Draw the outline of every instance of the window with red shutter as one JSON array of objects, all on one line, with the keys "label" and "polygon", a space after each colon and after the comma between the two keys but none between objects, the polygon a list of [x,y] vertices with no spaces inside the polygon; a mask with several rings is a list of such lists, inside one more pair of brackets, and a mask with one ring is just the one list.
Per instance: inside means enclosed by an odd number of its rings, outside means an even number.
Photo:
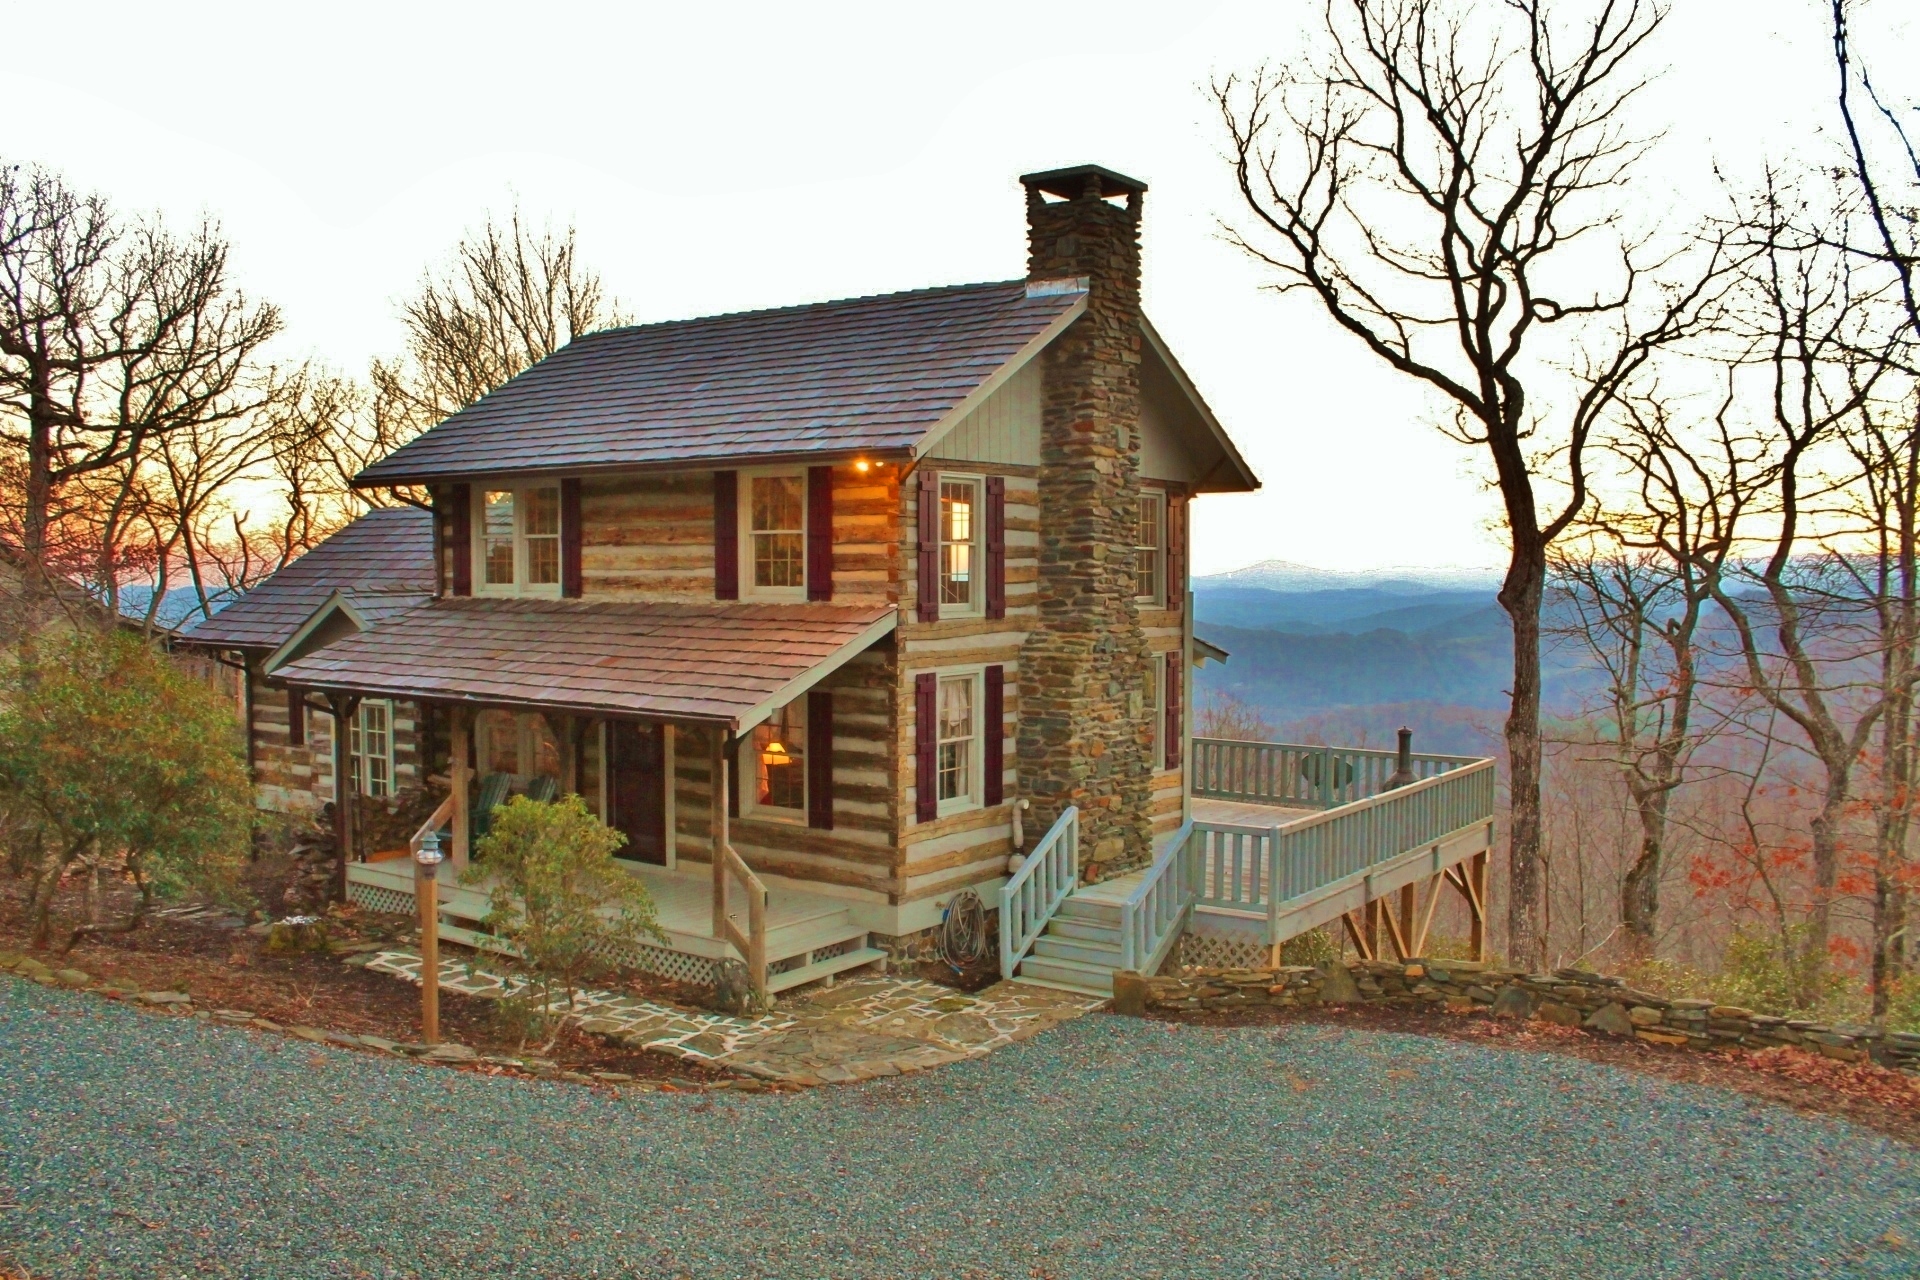
[{"label": "window with red shutter", "polygon": [[561,593],[565,598],[580,598],[583,593],[581,501],[581,481],[577,479],[563,479],[560,484],[560,527]]},{"label": "window with red shutter", "polygon": [[472,590],[471,488],[467,484],[450,486],[446,493],[447,513],[445,531],[450,569],[449,591],[455,596],[471,596]]},{"label": "window with red shutter", "polygon": [[739,535],[738,512],[738,473],[734,471],[715,471],[713,475],[714,519],[714,595],[718,600],[738,600],[740,583],[738,545]]},{"label": "window with red shutter", "polygon": [[833,696],[831,691],[815,689],[807,694],[806,750],[808,825],[814,829],[831,830],[834,824],[833,801]]},{"label": "window with red shutter", "polygon": [[1004,618],[1006,613],[1006,482],[1004,476],[989,476],[986,480],[986,503],[985,522],[986,544],[986,616],[993,619]]},{"label": "window with red shutter", "polygon": [[939,508],[938,473],[924,469],[917,472],[918,582],[917,615],[919,622],[933,622],[939,619]]},{"label": "window with red shutter", "polygon": [[984,737],[982,746],[983,766],[983,804],[987,807],[997,806],[1004,801],[1004,666],[992,665],[984,668],[984,687],[982,725]]},{"label": "window with red shutter", "polygon": [[809,601],[830,601],[833,597],[832,566],[833,512],[833,475],[831,467],[817,466],[808,468],[807,479],[806,551],[806,594]]},{"label": "window with red shutter", "polygon": [[937,676],[929,671],[915,676],[915,751],[916,821],[921,822],[933,821],[938,811],[936,768],[937,722]]},{"label": "window with red shutter", "polygon": [[1176,650],[1165,655],[1165,687],[1166,693],[1164,766],[1169,769],[1180,768],[1184,762],[1183,723],[1183,652]]}]

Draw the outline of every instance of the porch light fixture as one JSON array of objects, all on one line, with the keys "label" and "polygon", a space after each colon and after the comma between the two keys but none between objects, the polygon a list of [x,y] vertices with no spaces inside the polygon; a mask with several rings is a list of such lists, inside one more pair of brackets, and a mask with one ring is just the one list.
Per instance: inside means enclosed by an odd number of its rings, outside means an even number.
[{"label": "porch light fixture", "polygon": [[866,459],[860,458],[855,460],[854,465],[856,472],[863,475],[868,473],[871,467],[871,463]]}]

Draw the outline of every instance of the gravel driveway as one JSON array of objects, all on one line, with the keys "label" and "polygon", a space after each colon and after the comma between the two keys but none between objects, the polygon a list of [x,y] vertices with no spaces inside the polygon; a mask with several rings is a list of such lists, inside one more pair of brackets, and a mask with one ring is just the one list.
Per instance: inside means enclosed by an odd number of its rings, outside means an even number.
[{"label": "gravel driveway", "polygon": [[1920,1152],[1842,1123],[1806,1118],[1743,1098],[1550,1055],[1501,1052],[1443,1040],[1317,1027],[1212,1029],[1091,1015],[989,1057],[913,1076],[784,1096],[610,1096],[573,1086],[491,1079],[121,1008],[93,998],[0,979],[0,1252],[35,1277],[667,1276],[896,1277],[1626,1277],[1913,1276],[1920,1273]]}]

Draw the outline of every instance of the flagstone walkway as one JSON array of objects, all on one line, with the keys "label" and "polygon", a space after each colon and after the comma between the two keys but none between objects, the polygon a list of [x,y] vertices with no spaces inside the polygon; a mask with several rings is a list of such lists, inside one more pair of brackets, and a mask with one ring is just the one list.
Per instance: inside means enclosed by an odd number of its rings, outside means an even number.
[{"label": "flagstone walkway", "polygon": [[[918,979],[862,976],[783,1001],[772,1014],[749,1018],[686,1009],[605,990],[577,992],[570,1015],[581,1029],[625,1045],[713,1065],[765,1079],[807,1085],[848,1082],[912,1072],[989,1053],[1101,1006],[1100,999],[1005,981],[970,995]],[[525,978],[479,967],[462,958],[443,958],[439,965],[441,987],[479,998],[497,998],[525,986]],[[416,951],[396,949],[376,952],[363,962],[366,969],[419,984],[421,960]]]}]

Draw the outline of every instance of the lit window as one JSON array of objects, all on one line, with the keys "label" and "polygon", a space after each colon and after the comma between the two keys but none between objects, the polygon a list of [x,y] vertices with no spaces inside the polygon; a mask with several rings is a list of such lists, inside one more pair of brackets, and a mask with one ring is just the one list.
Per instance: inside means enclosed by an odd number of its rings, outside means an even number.
[{"label": "lit window", "polygon": [[752,581],[754,588],[774,590],[804,588],[805,522],[805,484],[803,475],[754,476],[750,480],[749,527]]},{"label": "lit window", "polygon": [[394,773],[392,731],[392,703],[385,700],[362,700],[350,726],[350,748],[356,789],[362,794],[372,797],[387,797],[394,794]]},{"label": "lit window", "polygon": [[940,601],[943,606],[953,606],[962,611],[972,608],[977,602],[979,486],[977,481],[942,479],[940,487]]},{"label": "lit window", "polygon": [[1160,493],[1141,494],[1138,506],[1138,522],[1135,551],[1135,596],[1140,601],[1158,603],[1162,598],[1161,584],[1164,541],[1164,498]]},{"label": "lit window", "polygon": [[969,801],[973,796],[974,754],[977,738],[974,709],[976,680],[971,676],[941,678],[938,691],[937,761],[937,798],[941,803]]},{"label": "lit window", "polygon": [[482,591],[489,594],[556,594],[560,583],[560,500],[558,487],[537,487],[514,490],[489,490],[484,493],[483,515],[478,532],[478,552],[483,562]]},{"label": "lit window", "polygon": [[754,728],[751,743],[755,808],[799,815],[806,813],[805,722],[805,700],[797,700],[778,710],[769,720]]}]

